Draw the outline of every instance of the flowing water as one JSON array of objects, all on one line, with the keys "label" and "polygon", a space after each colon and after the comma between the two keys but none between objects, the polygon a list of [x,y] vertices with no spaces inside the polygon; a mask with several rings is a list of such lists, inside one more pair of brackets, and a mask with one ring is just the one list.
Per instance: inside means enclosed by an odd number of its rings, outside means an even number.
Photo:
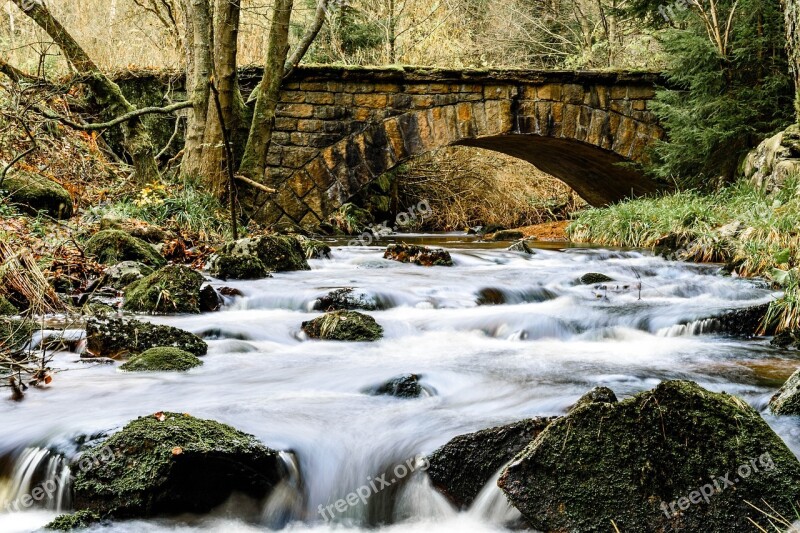
[{"label": "flowing water", "polygon": [[[652,388],[662,379],[691,379],[711,390],[735,393],[762,411],[770,395],[799,364],[795,353],[772,348],[765,339],[741,340],[714,334],[714,324],[704,319],[730,309],[768,302],[776,296],[764,283],[724,276],[718,267],[671,262],[646,253],[585,248],[539,249],[533,257],[453,237],[439,241],[451,251],[456,266],[426,268],[383,260],[381,247],[334,246],[333,260],[311,260],[312,271],[276,274],[272,279],[221,283],[245,294],[212,315],[149,318],[203,335],[210,345],[203,366],[186,373],[121,373],[117,364],[87,364],[72,352],[57,352],[54,365],[62,370],[46,390],[30,391],[23,402],[0,401],[0,512],[0,532],[32,531],[71,506],[66,466],[86,439],[113,431],[137,416],[170,410],[228,423],[279,450],[293,475],[265,501],[251,506],[235,499],[208,516],[111,523],[93,529],[105,531],[259,531],[283,527],[291,531],[328,531],[333,529],[382,527],[389,531],[500,531],[519,517],[491,480],[469,511],[457,512],[430,485],[418,459],[457,435],[534,416],[561,414],[589,388],[605,384],[622,397]],[[370,313],[385,329],[385,339],[374,343],[339,343],[306,340],[299,325],[320,313],[310,311],[315,299],[339,287],[353,287],[381,309]],[[318,511],[399,465],[406,465],[404,479],[327,522]],[[368,395],[364,391],[400,374],[417,373],[430,396],[412,400]],[[764,416],[795,452],[800,452],[800,424],[792,418],[779,418]],[[598,286],[577,285],[576,279],[587,272],[604,272],[616,281]],[[51,480],[57,487],[28,508],[21,498]],[[503,305],[476,305],[482,289],[507,302]]]}]

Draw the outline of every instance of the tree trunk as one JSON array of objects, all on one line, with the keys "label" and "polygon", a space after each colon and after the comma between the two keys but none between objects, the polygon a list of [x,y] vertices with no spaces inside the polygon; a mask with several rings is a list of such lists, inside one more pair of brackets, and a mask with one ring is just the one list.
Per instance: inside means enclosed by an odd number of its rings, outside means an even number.
[{"label": "tree trunk", "polygon": [[255,109],[245,150],[240,168],[240,174],[259,182],[263,180],[266,167],[267,152],[271,141],[276,109],[288,53],[288,38],[293,0],[276,0],[271,28],[265,68],[262,81],[257,89]]},{"label": "tree trunk", "polygon": [[[82,81],[88,85],[97,99],[98,103],[103,104],[110,115],[122,115],[137,110],[125,97],[117,84],[105,76],[76,41],[42,3],[23,0],[12,0],[17,6],[49,35],[62,51],[69,62],[82,77]],[[135,117],[122,125],[124,144],[133,162],[136,178],[141,183],[158,180],[159,174],[154,155],[156,151],[153,145],[151,138],[140,117]]]},{"label": "tree trunk", "polygon": [[800,0],[784,0],[785,23],[785,27],[787,38],[787,49],[795,85],[796,94],[795,101],[796,118],[800,123]]}]

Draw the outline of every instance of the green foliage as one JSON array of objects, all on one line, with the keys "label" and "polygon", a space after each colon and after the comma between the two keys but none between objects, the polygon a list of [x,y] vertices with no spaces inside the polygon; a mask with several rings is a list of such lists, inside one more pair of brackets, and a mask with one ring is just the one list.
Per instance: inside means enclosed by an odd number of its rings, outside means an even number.
[{"label": "green foliage", "polygon": [[170,347],[156,347],[145,351],[139,355],[132,358],[119,368],[124,371],[142,372],[151,371],[187,371],[203,364],[201,360],[194,355],[178,348]]},{"label": "green foliage", "polygon": [[[767,0],[744,0],[739,2],[733,14],[728,47],[723,50],[712,42],[701,14],[693,9],[682,10],[673,8],[669,15],[674,26],[661,33],[661,39],[669,61],[666,75],[668,88],[659,91],[652,108],[668,132],[668,139],[655,147],[650,171],[658,178],[685,186],[708,188],[713,187],[719,178],[729,182],[735,177],[741,157],[761,140],[791,123],[793,92],[785,51],[783,16],[778,3]],[[637,14],[649,16],[653,23],[665,23],[658,10],[663,8],[663,4],[645,0],[634,4]],[[728,0],[718,3],[721,29],[723,33],[732,2]]]}]

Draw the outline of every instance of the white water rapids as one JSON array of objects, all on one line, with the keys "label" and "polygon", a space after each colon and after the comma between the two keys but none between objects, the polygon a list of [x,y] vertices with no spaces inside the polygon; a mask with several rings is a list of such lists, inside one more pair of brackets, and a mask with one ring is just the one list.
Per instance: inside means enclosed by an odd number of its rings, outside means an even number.
[{"label": "white water rapids", "polygon": [[[329,531],[333,529],[380,527],[393,532],[498,531],[518,516],[495,486],[487,486],[469,511],[457,512],[432,487],[421,471],[409,476],[398,488],[371,495],[368,505],[357,505],[327,524],[318,511],[390,469],[434,450],[454,436],[534,416],[561,414],[592,386],[606,385],[621,398],[651,388],[664,379],[690,379],[711,390],[737,394],[760,410],[785,377],[799,365],[796,353],[773,348],[763,339],[748,341],[711,334],[706,318],[730,309],[768,302],[776,295],[762,283],[723,276],[717,267],[670,262],[650,254],[589,249],[540,249],[533,257],[451,239],[448,245],[456,266],[427,268],[382,260],[383,247],[334,247],[332,260],[311,260],[312,271],[281,273],[264,280],[214,283],[239,289],[244,295],[216,314],[147,318],[204,335],[210,346],[203,365],[186,373],[122,373],[117,366],[80,362],[77,353],[58,352],[52,365],[62,370],[46,390],[30,390],[23,402],[0,401],[0,490],[0,532],[34,531],[70,506],[69,491],[59,491],[31,508],[8,508],[43,480],[64,477],[64,456],[75,457],[75,437],[112,432],[136,417],[160,411],[178,411],[227,423],[286,453],[286,461],[297,469],[297,478],[268,499],[254,515],[234,501],[208,516],[110,523],[94,527],[90,531],[204,531],[251,532],[284,526],[288,531]],[[355,287],[383,309],[369,312],[385,329],[385,338],[375,344],[308,341],[301,332],[300,324],[320,314],[309,310],[315,299],[339,287]],[[369,395],[362,392],[397,375],[417,373],[432,396],[411,400]],[[800,422],[764,416],[795,452],[800,451]],[[507,304],[477,306],[477,294],[484,288],[499,289]],[[601,272],[616,280],[598,287],[576,284],[577,277],[589,272]]]}]

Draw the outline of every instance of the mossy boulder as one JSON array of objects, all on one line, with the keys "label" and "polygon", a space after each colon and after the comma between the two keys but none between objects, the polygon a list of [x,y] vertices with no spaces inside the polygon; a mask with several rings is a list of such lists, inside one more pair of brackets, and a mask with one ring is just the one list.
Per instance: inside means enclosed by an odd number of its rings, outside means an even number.
[{"label": "mossy boulder", "polygon": [[424,396],[426,391],[420,383],[420,376],[415,374],[407,374],[395,377],[380,385],[367,390],[369,394],[377,396],[392,396],[398,398],[410,399],[417,398]]},{"label": "mossy boulder", "polygon": [[17,319],[6,317],[0,317],[0,350],[4,349],[11,351],[15,351],[23,349],[30,341],[34,332],[36,331],[36,323],[28,319]]},{"label": "mossy boulder", "polygon": [[542,432],[551,422],[553,418],[533,418],[456,437],[428,456],[429,466],[427,473],[434,487],[442,493],[459,508],[468,508],[489,480]]},{"label": "mossy boulder", "polygon": [[796,416],[800,415],[800,368],[790,376],[784,384],[770,400],[769,404],[769,408],[771,412],[777,415],[792,415]]},{"label": "mossy boulder", "polygon": [[295,235],[300,243],[307,259],[332,259],[332,249],[324,242],[299,235]]},{"label": "mossy boulder", "polygon": [[212,274],[219,277],[238,279],[225,270],[224,265],[217,265],[220,258],[224,258],[229,267],[234,265],[230,258],[249,258],[250,264],[248,271],[252,270],[254,265],[259,265],[252,259],[258,259],[268,271],[280,272],[285,271],[310,270],[306,257],[306,253],[296,237],[282,235],[269,235],[243,239],[225,244],[209,261],[207,267]]},{"label": "mossy boulder", "polygon": [[609,387],[600,386],[592,389],[579,398],[577,402],[570,407],[569,412],[592,403],[607,403],[611,404],[619,402],[614,392]]},{"label": "mossy boulder", "polygon": [[201,356],[207,353],[207,344],[200,338],[193,334],[171,326],[152,324],[135,320],[114,318],[106,319],[92,318],[87,321],[86,331],[87,335],[87,350],[96,357],[108,357],[115,358],[139,354],[151,348],[162,347],[174,347],[188,352],[196,356]]},{"label": "mossy boulder", "polygon": [[497,232],[492,235],[492,241],[499,241],[518,240],[524,238],[524,234],[520,231],[514,230],[502,230]]},{"label": "mossy boulder", "polygon": [[383,337],[383,328],[370,316],[353,311],[335,311],[302,323],[302,330],[311,338],[325,340],[352,341],[375,341]]},{"label": "mossy boulder", "polygon": [[793,505],[800,496],[800,462],[754,409],[738,398],[722,393],[713,393],[687,381],[666,381],[653,389],[617,403],[596,402],[581,406],[548,426],[506,469],[498,483],[513,505],[522,513],[532,528],[547,531],[609,532],[612,521],[620,531],[688,531],[721,532],[753,530],[753,521],[768,529],[768,517],[747,504],[769,505],[772,513],[794,516]]},{"label": "mossy boulder", "polygon": [[224,280],[232,279],[237,280],[261,279],[271,277],[269,270],[265,264],[256,256],[240,255],[222,253],[214,256],[208,265],[209,273],[212,276]]},{"label": "mossy boulder", "polygon": [[0,294],[0,316],[13,316],[19,314],[19,310],[4,296]]},{"label": "mossy boulder", "polygon": [[100,230],[120,230],[125,232],[134,237],[150,243],[160,243],[170,239],[171,235],[159,227],[140,220],[132,219],[121,219],[110,217],[104,217],[100,222]]},{"label": "mossy boulder", "polygon": [[422,266],[453,266],[453,262],[449,252],[443,249],[433,249],[423,246],[404,244],[393,244],[388,246],[384,254],[384,259],[389,259],[400,262],[416,264]]},{"label": "mossy boulder", "polygon": [[328,311],[347,310],[376,310],[378,306],[377,302],[372,298],[365,294],[356,291],[352,288],[340,288],[332,291],[316,300],[313,305],[314,310]]},{"label": "mossy boulder", "polygon": [[196,418],[186,414],[164,412],[136,419],[106,440],[84,453],[78,462],[79,468],[74,481],[74,502],[77,509],[93,511],[103,517],[135,518],[186,513],[206,513],[224,502],[234,493],[241,493],[257,499],[263,499],[285,475],[283,464],[277,452],[266,447],[254,437],[215,421]]},{"label": "mossy boulder", "polygon": [[28,212],[34,214],[40,211],[45,211],[50,217],[63,219],[70,218],[73,214],[73,201],[69,192],[57,183],[43,176],[30,172],[17,170],[12,172],[7,175],[2,185],[3,189],[8,192],[12,201],[20,205]]},{"label": "mossy boulder", "polygon": [[94,234],[86,243],[84,251],[87,256],[95,258],[99,263],[107,265],[115,265],[123,261],[137,261],[153,267],[159,267],[166,264],[166,260],[149,244],[120,230],[103,230]]},{"label": "mossy boulder", "polygon": [[117,290],[121,290],[132,283],[153,273],[153,269],[143,263],[135,261],[124,261],[107,268],[104,272],[103,278],[100,283],[100,286],[104,286],[111,287]]},{"label": "mossy boulder", "polygon": [[200,313],[200,292],[204,279],[200,273],[184,265],[171,265],[158,270],[126,287],[124,309],[137,313],[160,314],[187,313],[196,314]]},{"label": "mossy boulder", "polygon": [[64,531],[70,531],[87,528],[100,521],[101,519],[99,515],[89,510],[83,510],[72,513],[60,515],[43,527],[47,530]]},{"label": "mossy boulder", "polygon": [[613,281],[613,278],[601,273],[586,273],[579,278],[579,283],[585,285],[593,285],[601,283],[605,283]]},{"label": "mossy boulder", "polygon": [[151,371],[186,371],[203,364],[201,360],[196,356],[186,351],[172,347],[155,347],[147,350],[140,354],[135,356],[121,366],[121,370],[126,371],[142,372]]}]

